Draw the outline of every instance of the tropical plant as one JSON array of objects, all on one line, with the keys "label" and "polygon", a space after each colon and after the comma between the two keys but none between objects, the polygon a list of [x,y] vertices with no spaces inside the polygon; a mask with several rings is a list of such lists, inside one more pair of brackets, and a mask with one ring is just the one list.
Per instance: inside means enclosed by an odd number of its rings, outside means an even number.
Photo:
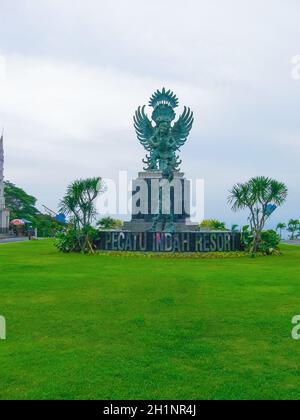
[{"label": "tropical plant", "polygon": [[101,229],[106,230],[111,230],[122,229],[123,223],[121,220],[110,218],[112,217],[104,217],[98,221],[96,225]]},{"label": "tropical plant", "polygon": [[260,250],[263,254],[267,255],[271,255],[279,253],[279,246],[281,238],[280,237],[277,233],[276,231],[272,230],[262,231],[261,237]]},{"label": "tropical plant", "polygon": [[236,233],[239,232],[239,225],[235,224],[234,223],[231,227],[231,231]]},{"label": "tropical plant", "polygon": [[59,251],[66,253],[73,252],[84,252],[95,253],[95,241],[98,237],[99,232],[94,228],[92,226],[88,226],[82,229],[75,229],[74,226],[70,226],[62,232],[60,232],[56,235],[55,244]]},{"label": "tropical plant", "polygon": [[[86,179],[74,181],[67,189],[66,194],[60,203],[60,211],[70,217],[73,223],[73,230],[71,231],[66,230],[64,233],[67,245],[63,245],[64,236],[59,236],[56,244],[59,249],[71,250],[69,251],[70,252],[79,248],[81,252],[94,252],[94,246],[93,242],[95,233],[95,229],[90,226],[95,219],[97,214],[95,202],[100,193],[104,191],[103,184],[100,177]],[[75,241],[72,246],[69,243]]]},{"label": "tropical plant", "polygon": [[276,180],[266,177],[253,177],[248,182],[236,184],[232,189],[228,198],[228,202],[232,205],[232,210],[236,212],[237,211],[247,209],[250,213],[249,218],[251,231],[253,232],[253,243],[250,251],[254,254],[259,250],[259,246],[261,242],[261,235],[267,220],[275,209],[286,201],[288,190],[285,184]]},{"label": "tropical plant", "polygon": [[204,229],[220,231],[227,231],[225,223],[215,219],[208,219],[202,221],[199,226],[200,229]]},{"label": "tropical plant", "polygon": [[103,190],[103,186],[100,178],[96,177],[97,178],[90,178],[81,180],[77,180],[70,184],[64,197],[60,203],[60,211],[63,213],[72,217],[76,228],[83,228],[89,225],[91,225],[97,214],[96,210],[95,201],[98,196]]},{"label": "tropical plant", "polygon": [[242,227],[241,236],[241,242],[243,246],[245,251],[250,251],[251,247],[253,243],[253,234],[251,230],[249,225],[246,225]]},{"label": "tropical plant", "polygon": [[297,219],[290,219],[288,223],[287,230],[291,233],[290,238],[292,240],[293,240],[300,236],[300,221]]},{"label": "tropical plant", "polygon": [[[279,253],[280,236],[278,235],[276,231],[273,230],[261,231],[261,241],[259,245],[259,250],[265,255],[270,255],[274,254]],[[241,237],[241,242],[243,246],[245,251],[249,252],[252,250],[254,238],[253,232],[250,230],[250,226],[247,225],[242,228]]]},{"label": "tropical plant", "polygon": [[59,250],[60,251],[66,253],[73,252],[77,252],[81,251],[80,242],[78,239],[79,233],[73,226],[72,228],[66,229],[65,231],[57,233],[55,240],[55,245]]},{"label": "tropical plant", "polygon": [[286,227],[287,227],[285,223],[278,223],[276,229],[277,234],[279,232],[280,239],[282,239],[282,231],[286,229]]},{"label": "tropical plant", "polygon": [[39,238],[40,237],[55,237],[57,233],[62,232],[64,229],[64,225],[60,223],[54,218],[50,216],[45,214],[37,215],[34,221],[33,226],[37,228]]}]

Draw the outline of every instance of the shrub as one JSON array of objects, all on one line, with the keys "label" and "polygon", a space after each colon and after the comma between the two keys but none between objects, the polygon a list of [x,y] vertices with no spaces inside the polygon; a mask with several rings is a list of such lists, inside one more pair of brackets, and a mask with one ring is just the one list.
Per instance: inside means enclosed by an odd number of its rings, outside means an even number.
[{"label": "shrub", "polygon": [[[261,238],[259,250],[261,252],[265,255],[270,255],[279,253],[280,236],[273,230],[268,230],[261,233]],[[253,232],[250,230],[249,226],[244,226],[242,230],[241,239],[242,244],[246,252],[250,252],[252,248],[253,244],[254,236]]]},{"label": "shrub", "polygon": [[96,225],[99,226],[100,229],[105,230],[121,230],[123,225],[123,223],[121,220],[115,219],[112,218],[108,216],[109,217],[105,217],[99,220]]},{"label": "shrub", "polygon": [[201,229],[205,229],[219,231],[227,231],[226,226],[224,222],[220,222],[219,220],[211,219],[207,220],[204,220],[200,223],[199,227],[200,231]]},{"label": "shrub", "polygon": [[68,253],[73,252],[92,253],[96,250],[94,243],[98,236],[99,232],[94,228],[90,226],[86,226],[85,228],[81,229],[74,229],[74,227],[65,230],[65,231],[56,235],[55,245],[61,252]]},{"label": "shrub", "polygon": [[47,215],[42,214],[37,216],[33,224],[33,226],[37,228],[38,232],[38,236],[43,238],[50,237],[55,237],[58,233],[63,231],[65,228],[65,226],[57,221],[52,217],[48,215]]},{"label": "shrub", "polygon": [[55,244],[59,251],[66,253],[73,252],[79,252],[80,250],[79,241],[78,243],[77,233],[75,229],[71,228],[59,233],[56,235]]},{"label": "shrub", "polygon": [[245,251],[248,252],[249,252],[253,244],[253,239],[254,237],[249,225],[245,225],[247,226],[243,226],[241,234],[241,242]]},{"label": "shrub", "polygon": [[268,231],[263,231],[261,235],[260,251],[265,255],[272,255],[278,253],[279,253],[280,235],[277,234],[276,231],[272,230],[266,230]]}]

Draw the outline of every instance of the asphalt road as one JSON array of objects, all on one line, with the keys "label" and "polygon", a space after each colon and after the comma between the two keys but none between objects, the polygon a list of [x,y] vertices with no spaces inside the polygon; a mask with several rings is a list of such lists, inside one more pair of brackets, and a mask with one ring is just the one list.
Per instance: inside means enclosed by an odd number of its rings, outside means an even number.
[{"label": "asphalt road", "polygon": [[300,246],[300,240],[296,240],[292,241],[290,240],[286,240],[288,241],[283,241],[283,243],[290,245],[296,246]]},{"label": "asphalt road", "polygon": [[27,237],[23,238],[25,237],[19,237],[21,238],[15,237],[17,238],[11,237],[13,238],[0,238],[0,244],[14,243],[28,241],[28,238]]}]

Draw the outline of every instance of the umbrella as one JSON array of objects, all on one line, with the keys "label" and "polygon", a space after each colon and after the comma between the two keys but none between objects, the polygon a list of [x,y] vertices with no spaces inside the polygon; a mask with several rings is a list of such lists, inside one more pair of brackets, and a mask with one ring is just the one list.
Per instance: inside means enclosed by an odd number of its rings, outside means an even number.
[{"label": "umbrella", "polygon": [[21,226],[25,225],[25,222],[21,219],[15,219],[13,220],[9,223],[15,226]]},{"label": "umbrella", "polygon": [[33,223],[25,219],[15,219],[10,222],[10,223],[15,226],[22,226],[26,224],[30,224]]},{"label": "umbrella", "polygon": [[32,222],[28,220],[23,218],[24,219],[20,219],[22,220],[24,224],[32,224]]},{"label": "umbrella", "polygon": [[55,220],[60,223],[62,224],[66,224],[66,216],[64,214],[60,213],[61,214],[57,214],[55,217]]}]

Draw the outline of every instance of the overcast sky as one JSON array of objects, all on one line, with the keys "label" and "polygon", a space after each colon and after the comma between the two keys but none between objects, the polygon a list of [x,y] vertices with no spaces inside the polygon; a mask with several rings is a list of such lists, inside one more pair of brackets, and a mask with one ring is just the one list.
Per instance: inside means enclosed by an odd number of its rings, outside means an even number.
[{"label": "overcast sky", "polygon": [[5,127],[6,178],[37,197],[40,205],[44,203],[55,210],[68,184],[73,180],[90,176],[117,177],[119,170],[128,170],[131,177],[136,177],[145,153],[134,133],[132,117],[137,106],[147,103],[153,91],[164,86],[175,91],[180,101],[179,112],[185,104],[191,107],[195,115],[195,123],[187,143],[182,150],[182,168],[188,178],[204,178],[206,187],[205,202],[205,217],[223,219],[228,223],[245,223],[245,215],[232,213],[226,202],[227,192],[233,184],[257,175],[271,176],[288,183],[289,201],[273,218],[274,223],[300,217],[300,160],[300,80],[292,76],[292,58],[300,55],[300,0],[142,0],[80,0],[0,0],[0,125]]}]

